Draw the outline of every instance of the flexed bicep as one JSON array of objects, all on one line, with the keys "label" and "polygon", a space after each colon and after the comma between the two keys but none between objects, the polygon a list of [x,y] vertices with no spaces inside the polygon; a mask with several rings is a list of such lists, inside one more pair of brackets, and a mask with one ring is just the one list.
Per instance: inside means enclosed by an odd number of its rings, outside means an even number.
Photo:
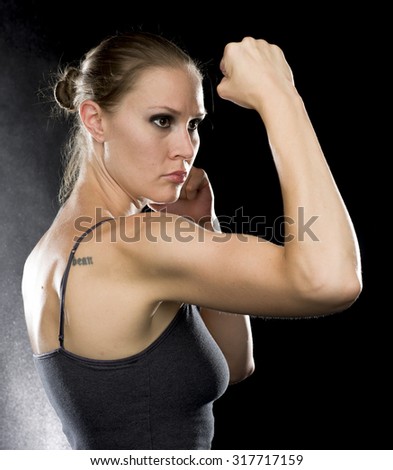
[{"label": "flexed bicep", "polygon": [[212,232],[201,227],[187,219],[167,213],[146,213],[141,216],[139,245],[124,244],[125,251],[129,253],[130,261],[140,260],[141,272],[155,296],[155,301],[172,301],[188,303],[224,312],[265,316],[280,316],[284,317],[321,315],[341,308],[340,299],[327,299],[315,292],[305,283],[299,288],[300,283],[293,280],[293,270],[288,269],[283,247],[251,235]]}]

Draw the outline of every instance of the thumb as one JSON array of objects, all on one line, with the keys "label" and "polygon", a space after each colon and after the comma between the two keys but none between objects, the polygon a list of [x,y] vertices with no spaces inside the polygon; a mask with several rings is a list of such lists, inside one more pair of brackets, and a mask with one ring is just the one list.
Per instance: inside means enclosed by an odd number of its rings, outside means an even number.
[{"label": "thumb", "polygon": [[228,96],[226,92],[227,86],[228,78],[224,76],[216,87],[218,95],[223,99],[228,99]]}]

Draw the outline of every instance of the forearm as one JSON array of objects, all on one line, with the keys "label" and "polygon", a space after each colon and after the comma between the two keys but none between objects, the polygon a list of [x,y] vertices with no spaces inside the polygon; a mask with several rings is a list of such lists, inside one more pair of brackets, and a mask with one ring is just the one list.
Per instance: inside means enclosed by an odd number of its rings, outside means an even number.
[{"label": "forearm", "polygon": [[[253,353],[253,340],[250,319],[249,315],[241,315],[222,312],[206,308],[201,308],[201,316],[208,329],[223,353],[227,361],[230,373],[230,383],[236,383],[243,380],[253,373],[255,367]],[[211,216],[205,219],[202,226],[209,231],[221,232],[221,227],[212,207],[211,212]]]},{"label": "forearm", "polygon": [[355,285],[361,282],[359,250],[355,233],[347,210],[335,183],[301,99],[294,89],[286,94],[282,93],[275,102],[265,103],[258,108],[265,124],[273,156],[279,176],[284,204],[285,228],[285,256],[288,270],[293,269],[293,275],[301,284],[305,280],[310,281],[314,288],[333,282],[337,285]]},{"label": "forearm", "polygon": [[219,96],[246,108],[254,109],[260,114],[265,126],[282,189],[286,227],[284,247],[281,260],[276,267],[280,279],[296,299],[316,302],[315,308],[325,305],[335,305],[335,311],[349,307],[361,290],[360,256],[356,236],[345,206],[331,174],[302,101],[295,87],[291,70],[280,48],[263,40],[246,37],[241,42],[227,44],[220,65],[223,77],[217,88]]},{"label": "forearm", "polygon": [[225,313],[205,308],[201,308],[201,316],[210,332],[226,358],[230,372],[230,382],[235,383],[243,380],[254,372],[253,341],[250,320],[249,316]]}]

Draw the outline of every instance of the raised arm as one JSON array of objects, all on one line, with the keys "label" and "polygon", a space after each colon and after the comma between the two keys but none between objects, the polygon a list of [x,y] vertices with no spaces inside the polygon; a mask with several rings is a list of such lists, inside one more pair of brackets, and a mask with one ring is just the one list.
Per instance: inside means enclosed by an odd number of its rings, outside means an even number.
[{"label": "raised arm", "polygon": [[[218,87],[218,92],[222,98],[232,101],[243,107],[255,109],[260,115],[265,125],[270,145],[280,181],[282,191],[286,224],[284,255],[286,270],[291,281],[301,291],[311,290],[325,298],[340,296],[355,299],[361,290],[361,265],[357,240],[351,220],[330,171],[302,101],[294,85],[292,73],[280,48],[265,41],[246,37],[242,42],[227,44],[220,66],[224,76]],[[302,225],[307,220],[315,220],[312,226],[312,236],[305,235]]]},{"label": "raised arm", "polygon": [[[141,241],[135,252],[133,244],[126,247],[134,258],[141,259],[144,272],[157,300],[173,300],[190,303],[218,311],[265,316],[312,316],[329,314],[347,309],[356,299],[362,288],[360,258],[356,235],[346,208],[328,166],[302,101],[294,85],[291,71],[281,50],[263,40],[245,38],[242,42],[227,44],[221,64],[224,77],[217,89],[220,96],[241,106],[254,109],[259,113],[266,129],[280,181],[284,204],[284,215],[287,221],[284,245],[280,246],[250,235],[218,234],[174,214],[142,214]],[[205,199],[207,186],[202,185],[198,191],[190,191],[189,203]],[[304,223],[311,219],[315,220],[312,226],[313,237],[304,234]]]}]

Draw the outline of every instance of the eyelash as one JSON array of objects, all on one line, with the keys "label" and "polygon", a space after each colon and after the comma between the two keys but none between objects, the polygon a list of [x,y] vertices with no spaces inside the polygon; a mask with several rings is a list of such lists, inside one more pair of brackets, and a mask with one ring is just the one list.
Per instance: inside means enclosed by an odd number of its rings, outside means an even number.
[{"label": "eyelash", "polygon": [[[158,116],[154,116],[151,118],[151,122],[152,122],[158,127],[161,129],[165,129],[169,128],[173,120],[174,119],[170,116],[165,115],[162,115]],[[197,130],[199,125],[202,121],[202,119],[197,118],[192,120],[191,120],[189,124],[194,123],[195,127],[189,130],[193,132]],[[158,121],[162,121],[162,120],[166,121],[167,125],[161,125],[156,122]]]}]

